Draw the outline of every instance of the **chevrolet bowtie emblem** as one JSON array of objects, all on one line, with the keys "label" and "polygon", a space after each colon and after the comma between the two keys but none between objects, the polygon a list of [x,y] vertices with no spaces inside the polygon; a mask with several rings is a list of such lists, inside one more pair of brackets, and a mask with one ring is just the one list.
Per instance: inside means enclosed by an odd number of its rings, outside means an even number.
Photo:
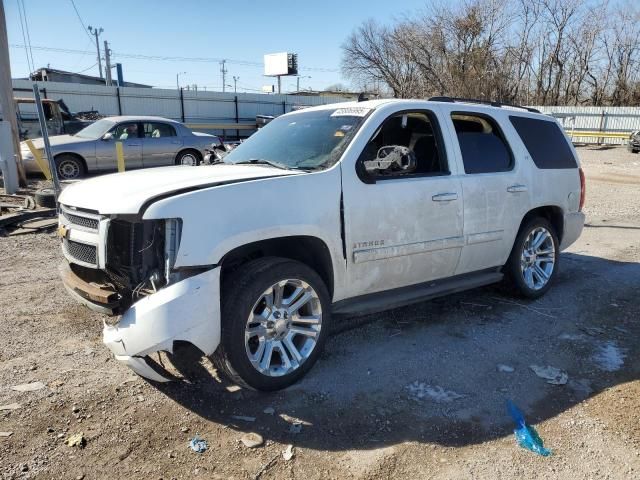
[{"label": "chevrolet bowtie emblem", "polygon": [[59,225],[58,230],[58,234],[61,238],[65,238],[66,237],[69,230],[63,225]]}]

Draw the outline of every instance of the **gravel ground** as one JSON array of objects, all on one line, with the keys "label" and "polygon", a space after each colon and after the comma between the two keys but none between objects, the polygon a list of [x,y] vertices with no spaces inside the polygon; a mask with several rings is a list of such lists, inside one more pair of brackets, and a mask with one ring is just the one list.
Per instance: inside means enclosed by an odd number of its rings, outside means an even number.
[{"label": "gravel ground", "polygon": [[[283,392],[264,394],[240,390],[217,376],[209,361],[186,347],[166,359],[185,377],[183,382],[158,386],[144,381],[116,362],[101,344],[101,317],[68,299],[55,272],[61,256],[54,234],[34,234],[0,239],[0,407],[17,403],[19,408],[0,411],[0,432],[13,432],[9,437],[0,436],[0,478],[305,478],[484,478],[488,479],[515,478],[640,478],[640,326],[637,294],[640,283],[640,157],[621,149],[578,149],[588,181],[587,226],[581,239],[562,255],[556,286],[542,299],[532,302],[511,298],[494,286],[367,317],[366,324],[333,336],[318,364],[304,380]],[[516,445],[504,404],[509,397],[520,407],[554,454],[540,458]],[[530,365],[557,367],[569,376],[566,385],[550,385],[533,373]],[[209,449],[200,455],[189,450],[187,442],[197,434],[208,442]],[[240,440],[248,432],[260,433],[266,443],[250,450]],[[13,391],[11,386],[42,381],[44,388],[26,392]],[[84,448],[65,445],[68,436],[81,432],[85,441]],[[285,460],[282,451],[292,444],[293,458]]]}]

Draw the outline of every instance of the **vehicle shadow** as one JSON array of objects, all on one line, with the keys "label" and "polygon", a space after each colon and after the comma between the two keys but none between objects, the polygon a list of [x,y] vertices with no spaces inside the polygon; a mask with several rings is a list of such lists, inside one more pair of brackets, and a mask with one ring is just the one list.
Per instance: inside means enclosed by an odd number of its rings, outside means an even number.
[{"label": "vehicle shadow", "polygon": [[[342,332],[331,337],[319,362],[302,381],[281,392],[267,393],[235,389],[223,378],[218,378],[209,361],[191,348],[178,349],[169,359],[186,380],[156,386],[159,390],[176,402],[206,420],[244,432],[259,432],[265,439],[306,448],[328,450],[373,449],[412,440],[449,446],[462,446],[511,435],[513,427],[504,403],[511,398],[524,412],[529,423],[534,424],[557,415],[612,386],[640,378],[640,363],[629,361],[640,353],[640,326],[637,321],[640,308],[635,300],[640,282],[640,264],[620,262],[568,252],[561,257],[562,266],[553,288],[540,300],[527,301],[509,296],[498,287],[489,287],[365,317],[340,319]],[[566,385],[550,385],[532,371],[530,365],[554,366],[569,374]],[[602,352],[614,353],[613,364],[607,363],[611,356]]]}]

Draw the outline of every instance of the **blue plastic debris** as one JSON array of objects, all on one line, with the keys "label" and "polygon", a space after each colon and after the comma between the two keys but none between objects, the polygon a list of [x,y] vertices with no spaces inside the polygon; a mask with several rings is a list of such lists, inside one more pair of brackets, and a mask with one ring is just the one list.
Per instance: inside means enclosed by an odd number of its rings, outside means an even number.
[{"label": "blue plastic debris", "polygon": [[197,433],[194,438],[190,440],[189,445],[191,449],[197,453],[202,453],[207,450],[208,446],[207,442],[205,440],[198,438],[198,437]]},{"label": "blue plastic debris", "polygon": [[526,424],[524,417],[522,413],[511,400],[507,400],[507,408],[512,418],[516,425],[516,429],[514,429],[514,434],[517,442],[521,447],[543,456],[548,456],[552,453],[550,450],[544,447],[543,441],[538,434],[534,427]]}]

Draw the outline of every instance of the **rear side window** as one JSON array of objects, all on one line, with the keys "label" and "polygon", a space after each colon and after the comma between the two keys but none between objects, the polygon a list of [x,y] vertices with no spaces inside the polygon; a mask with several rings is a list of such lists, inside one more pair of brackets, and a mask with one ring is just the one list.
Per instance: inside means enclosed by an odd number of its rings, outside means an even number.
[{"label": "rear side window", "polygon": [[536,166],[541,169],[554,169],[577,168],[577,164],[572,151],[563,132],[557,123],[554,121],[543,120],[518,116],[510,116],[510,121],[519,135]]},{"label": "rear side window", "polygon": [[473,174],[510,171],[513,167],[513,156],[501,130],[493,119],[487,116],[471,113],[455,112],[451,116],[460,147],[466,174]]}]

